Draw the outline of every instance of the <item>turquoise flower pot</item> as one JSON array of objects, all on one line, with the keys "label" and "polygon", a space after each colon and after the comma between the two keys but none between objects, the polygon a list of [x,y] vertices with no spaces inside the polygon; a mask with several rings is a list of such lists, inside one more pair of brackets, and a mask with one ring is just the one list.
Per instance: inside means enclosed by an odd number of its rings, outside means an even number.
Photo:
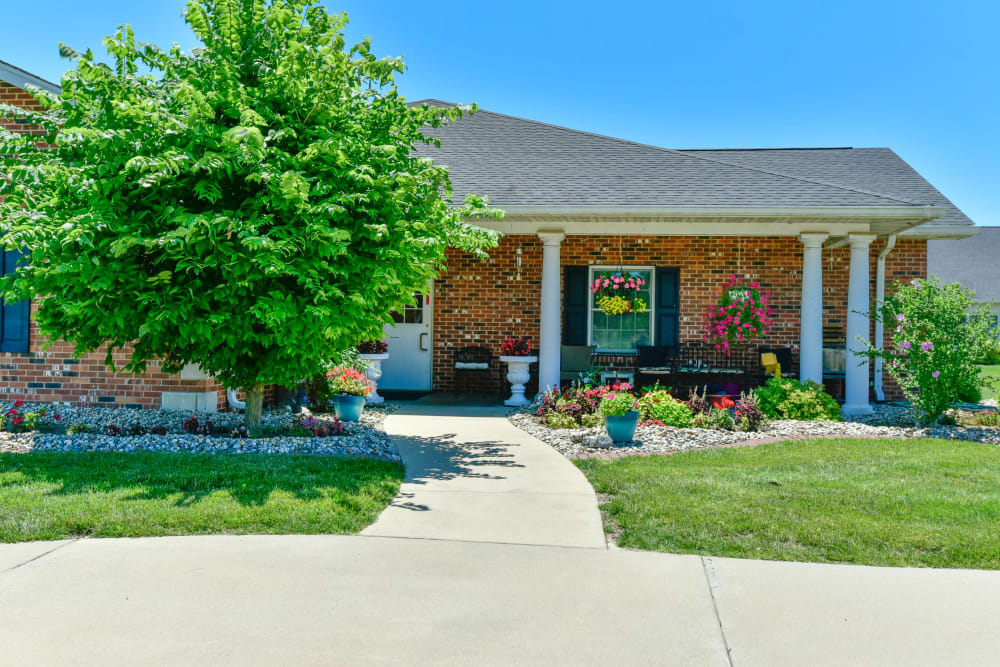
[{"label": "turquoise flower pot", "polygon": [[357,422],[360,418],[367,400],[363,396],[342,394],[334,396],[334,405],[337,418],[346,422]]},{"label": "turquoise flower pot", "polygon": [[634,434],[638,423],[639,411],[630,411],[622,416],[605,416],[605,421],[607,433],[615,443],[623,443],[632,442],[634,438]]}]

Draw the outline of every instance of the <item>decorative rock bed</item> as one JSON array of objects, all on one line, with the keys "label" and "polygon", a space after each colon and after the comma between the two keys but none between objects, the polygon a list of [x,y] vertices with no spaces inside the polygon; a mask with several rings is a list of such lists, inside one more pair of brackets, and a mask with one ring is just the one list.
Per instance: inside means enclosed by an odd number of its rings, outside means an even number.
[{"label": "decorative rock bed", "polygon": [[[344,424],[344,434],[330,437],[296,437],[288,435],[256,438],[234,438],[223,435],[192,435],[183,431],[181,425],[186,418],[194,416],[203,421],[209,418],[218,426],[231,429],[244,423],[242,413],[199,413],[190,411],[90,408],[59,406],[23,405],[21,412],[27,412],[44,407],[50,415],[58,413],[62,416],[58,423],[64,428],[74,424],[87,424],[98,432],[71,434],[39,431],[19,434],[0,432],[0,452],[57,451],[103,451],[120,452],[143,451],[172,452],[306,454],[373,458],[397,462],[401,459],[394,444],[381,428],[385,417],[394,410],[394,406],[384,405],[366,407],[360,422]],[[162,425],[168,428],[167,435],[111,436],[100,434],[109,422],[125,427],[134,424],[145,426]],[[265,427],[289,427],[299,415],[286,410],[264,412],[262,420]],[[44,423],[53,424],[51,418],[46,418]],[[1,408],[5,411],[11,406],[4,404]],[[315,414],[320,420],[327,415]]]},{"label": "decorative rock bed", "polygon": [[1000,445],[1000,427],[939,426],[926,428],[915,428],[906,410],[897,406],[878,405],[874,414],[843,422],[775,420],[766,423],[760,431],[748,432],[654,426],[639,426],[636,431],[636,442],[612,446],[603,428],[553,429],[542,423],[532,412],[522,411],[511,413],[508,418],[515,426],[550,445],[569,458],[585,458],[612,452],[617,456],[628,455],[666,454],[696,449],[730,446],[755,441],[771,441],[809,437],[925,438],[957,439]]}]

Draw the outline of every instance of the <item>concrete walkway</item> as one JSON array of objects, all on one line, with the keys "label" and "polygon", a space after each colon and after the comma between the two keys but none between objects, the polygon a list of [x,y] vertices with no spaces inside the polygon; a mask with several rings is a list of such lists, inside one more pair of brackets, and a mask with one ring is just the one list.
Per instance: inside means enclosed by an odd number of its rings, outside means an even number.
[{"label": "concrete walkway", "polygon": [[410,472],[399,497],[362,536],[225,536],[93,540],[0,545],[0,665],[191,665],[706,665],[724,667],[827,665],[996,665],[1000,649],[1000,572],[859,567],[707,558],[605,548],[594,492],[574,467],[545,445],[513,429],[498,411],[480,418],[481,410],[413,406],[387,420],[387,429],[396,433]]},{"label": "concrete walkway", "polygon": [[596,548],[607,547],[594,491],[583,474],[557,451],[513,426],[506,418],[505,408],[456,407],[410,404],[386,419],[385,430],[394,438],[408,470],[396,500],[363,535]]}]

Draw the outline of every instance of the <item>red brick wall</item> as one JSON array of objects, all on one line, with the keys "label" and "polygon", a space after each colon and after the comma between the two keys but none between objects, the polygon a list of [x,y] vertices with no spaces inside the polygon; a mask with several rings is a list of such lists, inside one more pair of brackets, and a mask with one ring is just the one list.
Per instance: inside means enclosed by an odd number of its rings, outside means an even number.
[{"label": "red brick wall", "polygon": [[[776,318],[765,342],[798,351],[802,245],[795,237],[646,236],[621,238],[610,236],[570,236],[561,244],[562,265],[617,264],[644,265],[680,268],[681,342],[702,340],[702,313],[714,302],[720,285],[732,272],[746,274],[771,291]],[[453,360],[454,348],[475,344],[487,345],[498,355],[501,341],[508,335],[530,335],[537,345],[542,253],[541,241],[534,235],[511,235],[503,238],[500,245],[484,263],[465,253],[450,250],[447,271],[435,284],[434,343],[434,388],[440,390],[485,390],[472,375],[456,384]],[[823,251],[824,281],[824,324],[845,328],[849,247]],[[926,276],[926,241],[900,241],[887,260],[887,287],[894,281]],[[874,299],[875,262],[884,242],[878,240],[871,248],[871,285]],[[521,248],[520,280],[516,279],[516,249]],[[497,374],[488,390],[496,391]]]},{"label": "red brick wall", "polygon": [[[41,105],[25,91],[6,82],[0,81],[0,103],[13,105],[37,111],[42,109]],[[0,116],[0,128],[24,134],[43,132],[39,127],[30,125],[25,119]]]}]

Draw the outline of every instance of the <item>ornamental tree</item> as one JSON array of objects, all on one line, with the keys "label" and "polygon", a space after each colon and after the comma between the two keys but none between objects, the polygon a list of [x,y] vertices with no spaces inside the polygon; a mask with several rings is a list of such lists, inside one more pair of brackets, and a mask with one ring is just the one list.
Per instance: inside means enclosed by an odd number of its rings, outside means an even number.
[{"label": "ornamental tree", "polygon": [[868,349],[860,354],[882,359],[885,371],[895,380],[912,406],[916,422],[925,424],[936,423],[947,409],[964,395],[975,394],[986,382],[979,374],[978,364],[992,338],[989,332],[990,322],[986,306],[976,307],[972,299],[973,292],[956,283],[942,285],[935,277],[897,286],[896,291],[882,302],[872,315],[883,322],[886,332],[891,334],[891,340],[881,350],[870,341],[861,339]]},{"label": "ornamental tree", "polygon": [[289,385],[323,370],[329,359],[365,340],[382,337],[382,326],[441,270],[449,245],[481,255],[496,243],[495,235],[465,222],[465,218],[503,215],[473,195],[454,207],[447,170],[413,154],[418,144],[434,142],[423,131],[457,119],[474,108],[410,107],[398,93],[393,78],[405,69],[401,59],[373,57],[368,39],[348,48],[343,32],[348,19],[303,0],[191,0],[184,17],[203,45],[189,53],[138,42],[127,24],[105,40],[112,66],[61,44],[61,52],[76,64],[62,79],[62,95],[31,91],[47,109],[41,113],[0,106],[0,114],[19,116],[45,129],[43,136],[0,135],[0,164],[7,179],[0,186],[3,243],[30,250],[30,259],[3,282],[3,296],[14,299],[38,297],[37,324],[44,335],[72,342],[78,355],[106,346],[109,367],[113,350],[133,345],[125,371],[143,372],[151,359],[160,358],[167,373],[193,362],[229,386],[246,388],[248,427],[258,433],[263,387],[270,383]]}]

